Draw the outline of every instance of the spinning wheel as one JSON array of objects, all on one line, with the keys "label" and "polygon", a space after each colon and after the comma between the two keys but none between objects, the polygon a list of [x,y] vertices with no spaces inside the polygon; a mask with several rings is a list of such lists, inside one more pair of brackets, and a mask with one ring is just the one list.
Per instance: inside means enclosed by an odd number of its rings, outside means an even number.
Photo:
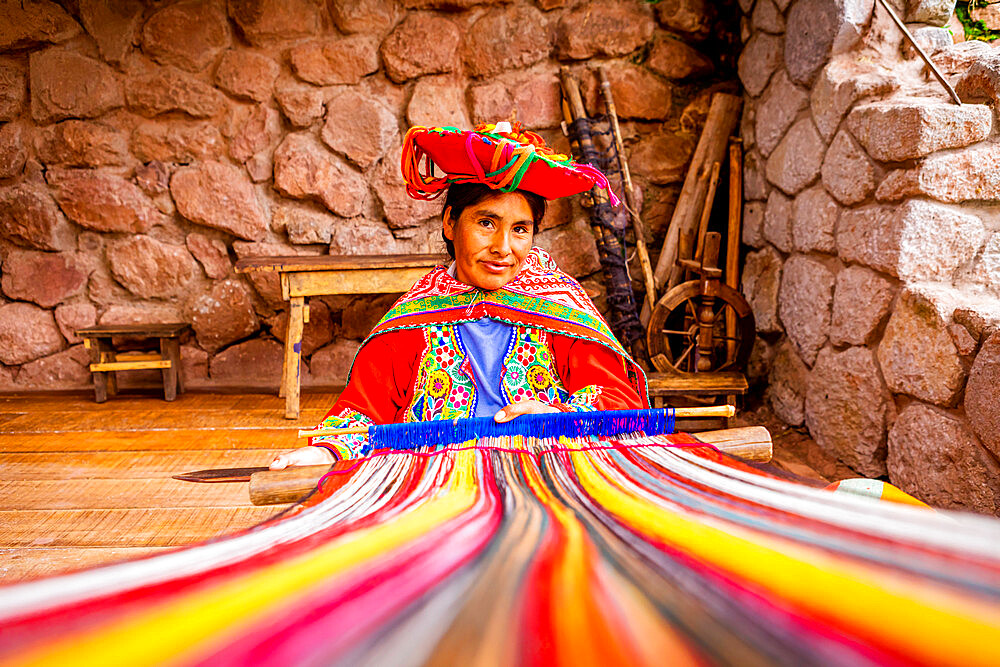
[{"label": "spinning wheel", "polygon": [[685,282],[672,289],[659,300],[652,313],[647,333],[647,343],[651,359],[660,372],[701,372],[734,371],[744,368],[751,352],[755,336],[754,318],[748,303],[739,293],[718,280],[705,279]]}]

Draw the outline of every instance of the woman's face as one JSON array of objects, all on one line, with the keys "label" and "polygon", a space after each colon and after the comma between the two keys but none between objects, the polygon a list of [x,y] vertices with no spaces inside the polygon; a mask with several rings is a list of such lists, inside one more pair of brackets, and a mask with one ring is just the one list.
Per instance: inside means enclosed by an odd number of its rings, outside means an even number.
[{"label": "woman's face", "polygon": [[457,220],[452,218],[450,207],[444,211],[444,234],[454,245],[457,278],[467,284],[486,290],[498,289],[513,279],[532,247],[534,222],[531,209],[526,199],[518,193],[500,193],[464,208]]}]

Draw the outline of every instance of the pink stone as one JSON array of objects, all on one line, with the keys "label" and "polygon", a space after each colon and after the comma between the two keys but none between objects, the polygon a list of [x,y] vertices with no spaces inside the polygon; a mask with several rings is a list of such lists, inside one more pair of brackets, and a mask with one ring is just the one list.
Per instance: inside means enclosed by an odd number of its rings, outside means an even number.
[{"label": "pink stone", "polygon": [[75,257],[67,253],[50,253],[10,248],[3,261],[2,284],[4,294],[13,299],[31,301],[45,308],[50,308],[72,296],[81,292],[87,283],[88,273],[78,262]]},{"label": "pink stone", "polygon": [[89,368],[90,354],[83,345],[76,345],[58,353],[26,363],[21,368],[17,376],[16,383],[18,387],[43,390],[80,389],[92,384],[92,378]]},{"label": "pink stone", "polygon": [[280,71],[280,66],[272,59],[262,54],[247,50],[230,50],[223,55],[215,74],[215,80],[219,87],[234,96],[260,102],[264,102],[270,99],[274,83]]},{"label": "pink stone", "polygon": [[835,345],[865,345],[874,342],[878,331],[889,313],[891,304],[896,292],[895,285],[879,274],[864,267],[852,265],[839,272],[836,281],[831,321],[830,340]]},{"label": "pink stone", "polygon": [[119,129],[97,122],[74,120],[69,120],[44,128],[35,138],[34,143],[37,157],[48,166],[58,165],[74,167],[93,167],[124,164],[128,150],[125,133]]},{"label": "pink stone", "polygon": [[154,160],[147,164],[143,165],[138,165],[135,169],[134,179],[137,185],[147,194],[151,196],[157,195],[167,191],[169,187],[169,174],[166,166],[161,162]]},{"label": "pink stone", "polygon": [[382,205],[385,218],[390,228],[397,229],[417,226],[428,218],[441,215],[442,206],[440,202],[416,200],[408,196],[399,173],[401,146],[397,143],[376,168],[372,182],[372,186]]},{"label": "pink stone", "polygon": [[144,162],[159,161],[186,164],[201,160],[217,159],[225,155],[225,141],[214,123],[205,121],[170,120],[168,121],[150,121],[139,124],[132,133],[131,146],[133,154]]},{"label": "pink stone", "polygon": [[659,120],[667,117],[671,109],[672,89],[649,71],[631,64],[617,62],[607,66],[606,70],[619,116],[623,118],[632,118],[648,120]]},{"label": "pink stone", "polygon": [[712,62],[705,56],[682,41],[667,37],[656,42],[650,53],[646,64],[651,69],[667,78],[676,80],[711,74],[714,69]]},{"label": "pink stone", "polygon": [[328,101],[326,121],[321,132],[322,141],[333,150],[344,155],[350,160],[363,169],[372,165],[383,156],[398,132],[398,122],[394,114],[377,98],[371,95],[353,90],[347,90]]},{"label": "pink stone", "polygon": [[318,33],[322,25],[321,10],[322,5],[314,0],[228,0],[228,11],[246,39],[255,46],[261,46],[302,39]]},{"label": "pink stone", "polygon": [[23,171],[28,155],[25,137],[25,125],[19,122],[5,123],[0,129],[0,178],[11,178],[18,175]]},{"label": "pink stone", "polygon": [[221,241],[194,231],[186,236],[186,246],[191,253],[202,266],[207,276],[214,279],[223,279],[228,275],[232,266],[228,254],[226,245]]},{"label": "pink stone", "polygon": [[216,386],[249,387],[259,387],[278,388],[282,375],[283,353],[282,346],[273,340],[259,339],[253,339],[232,346],[211,358],[209,367],[211,379]]},{"label": "pink stone", "polygon": [[339,30],[348,34],[357,32],[372,33],[384,33],[393,26],[399,15],[399,8],[394,0],[329,0],[328,6],[332,19]]},{"label": "pink stone", "polygon": [[117,65],[122,63],[131,51],[133,42],[137,42],[143,11],[143,3],[139,0],[80,0],[79,5],[81,20],[88,33],[95,39],[102,58],[108,62]]},{"label": "pink stone", "polygon": [[710,32],[715,12],[713,10],[714,5],[705,0],[664,0],[656,4],[656,13],[658,21],[666,28],[686,33],[692,37],[699,39],[706,37]]},{"label": "pink stone", "polygon": [[[311,255],[319,254],[315,249],[267,241],[253,243],[241,241],[232,242],[232,247],[238,259],[249,257],[276,256]],[[277,274],[260,272],[247,275],[259,295],[270,308],[279,309],[283,307],[285,303],[282,296]]]},{"label": "pink stone", "polygon": [[36,46],[45,43],[58,43],[63,42],[79,34],[80,29],[76,22],[58,5],[54,2],[44,0],[29,2],[5,2],[0,8],[0,52]]},{"label": "pink stone", "polygon": [[429,14],[418,14],[414,13],[407,16],[382,43],[381,52],[384,66],[389,78],[398,83],[426,74],[449,72],[455,70],[457,50],[461,39],[458,28],[450,19]]},{"label": "pink stone", "polygon": [[836,135],[826,153],[821,170],[823,184],[827,191],[842,204],[849,205],[860,203],[869,197],[876,188],[875,169],[869,158],[846,131],[840,131]]},{"label": "pink stone", "polygon": [[669,132],[644,136],[631,150],[629,157],[629,165],[634,174],[644,176],[654,183],[659,184],[678,183],[683,181],[686,173],[687,167],[694,150],[694,143],[689,137]]},{"label": "pink stone", "polygon": [[277,86],[275,92],[275,97],[283,113],[292,125],[299,127],[307,127],[322,118],[324,113],[325,94],[323,89],[295,82],[286,82]]},{"label": "pink stone", "polygon": [[0,305],[0,362],[9,365],[21,364],[59,351],[63,346],[63,339],[55,322],[52,312],[24,302],[14,302]]},{"label": "pink stone", "polygon": [[104,232],[145,232],[164,219],[148,197],[134,184],[118,176],[91,170],[49,170],[47,176],[49,183],[55,189],[55,198],[68,218],[82,227]]},{"label": "pink stone", "polygon": [[827,339],[829,330],[835,278],[832,272],[820,260],[804,255],[794,255],[784,264],[779,295],[779,314],[787,334],[806,364],[812,365]]},{"label": "pink stone", "polygon": [[344,217],[352,217],[362,213],[367,193],[367,187],[363,178],[342,160],[328,151],[313,137],[303,134],[289,134],[275,152],[274,181],[275,188],[286,196],[303,199],[308,198],[318,200],[334,213]]},{"label": "pink stone", "polygon": [[97,320],[96,308],[89,301],[70,304],[63,304],[56,307],[54,311],[55,320],[62,334],[72,346],[83,341],[75,335],[75,331],[95,325]]},{"label": "pink stone", "polygon": [[208,84],[190,75],[169,67],[164,67],[132,75],[126,82],[125,98],[130,109],[144,115],[153,116],[172,111],[180,111],[196,118],[205,118],[221,115],[227,107],[226,99],[223,94]]},{"label": "pink stone", "polygon": [[596,56],[621,56],[633,52],[649,40],[653,33],[654,25],[650,10],[637,3],[594,3],[574,9],[564,15],[556,28],[556,45],[558,57],[579,60],[587,59]]},{"label": "pink stone", "polygon": [[531,65],[549,54],[549,37],[544,16],[536,9],[527,6],[495,7],[477,19],[463,39],[463,58],[468,74],[473,77],[489,77],[508,69],[516,69]]},{"label": "pink stone", "polygon": [[290,53],[290,60],[295,73],[303,80],[317,85],[358,84],[363,77],[378,70],[379,65],[377,53],[378,41],[370,35],[352,35],[345,37],[330,38],[309,43],[293,48]]},{"label": "pink stone", "polygon": [[46,188],[32,184],[25,183],[20,185],[0,188],[0,235],[18,244],[45,250],[61,250],[73,246],[73,234],[62,213],[56,205]]},{"label": "pink stone", "polygon": [[141,297],[169,297],[181,294],[194,274],[195,268],[194,260],[185,248],[166,244],[144,235],[138,235],[118,240],[110,244],[106,251],[111,270],[117,280],[131,292]]},{"label": "pink stone", "polygon": [[129,304],[125,305],[115,305],[110,307],[101,314],[99,321],[100,325],[117,324],[157,324],[182,322],[183,318],[175,306],[164,304]]},{"label": "pink stone", "polygon": [[[439,126],[448,126],[471,130],[471,124],[466,110],[465,89],[463,82],[448,75],[437,77],[423,77],[415,84],[407,111],[407,119],[410,125]],[[393,132],[386,139],[386,147],[391,140]]]},{"label": "pink stone", "polygon": [[[325,303],[314,298],[309,304],[309,322],[304,324],[301,342],[301,352],[304,356],[308,356],[331,341],[333,337],[334,325],[329,308]],[[276,315],[268,319],[267,324],[272,335],[284,344],[286,338],[289,316],[287,310],[283,310]]]},{"label": "pink stone", "polygon": [[292,243],[299,244],[313,244],[318,243],[329,244],[331,240],[331,230],[337,223],[353,226],[353,222],[341,220],[325,211],[317,210],[312,205],[295,202],[284,201],[275,209],[272,221],[272,228],[276,231],[284,230]]},{"label": "pink stone", "polygon": [[983,343],[970,371],[965,390],[964,406],[970,425],[985,447],[996,456],[1000,456],[1000,334],[992,333]]},{"label": "pink stone", "polygon": [[254,156],[272,147],[277,141],[281,134],[280,117],[278,111],[273,108],[262,105],[254,105],[249,111],[232,138],[230,149],[230,154],[234,159],[245,162]]},{"label": "pink stone", "polygon": [[986,142],[955,152],[944,152],[931,155],[918,162],[916,166],[890,172],[879,186],[875,196],[881,201],[895,201],[916,196],[924,196],[948,203],[975,201],[1000,202],[1000,154],[995,145]]},{"label": "pink stone", "polygon": [[209,3],[180,2],[156,11],[147,21],[142,32],[142,46],[144,51],[157,62],[178,67],[191,72],[198,72],[207,68],[230,43],[229,27],[225,15]]},{"label": "pink stone", "polygon": [[249,289],[239,280],[227,280],[214,284],[208,293],[200,295],[189,302],[185,309],[185,315],[195,332],[199,345],[208,351],[213,352],[235,341],[248,337],[259,328],[259,322],[255,314]]},{"label": "pink stone", "polygon": [[12,60],[0,59],[0,121],[10,121],[20,116],[24,103],[27,98],[27,83],[24,68],[20,63]]},{"label": "pink stone", "polygon": [[947,103],[909,102],[894,101],[858,106],[847,116],[847,127],[870,155],[880,161],[895,162],[922,157],[938,150],[963,147],[981,141],[990,135],[992,127],[992,112],[986,105],[968,104],[959,106]]},{"label": "pink stone", "polygon": [[179,213],[193,222],[225,231],[241,238],[252,240],[259,239],[267,232],[268,224],[265,212],[258,199],[252,183],[239,169],[231,165],[219,162],[205,161],[192,166],[179,169],[171,179],[170,188]]},{"label": "pink stone", "polygon": [[110,110],[121,106],[124,102],[121,84],[115,71],[102,63],[74,52],[58,49],[49,49],[44,51],[32,53],[29,58],[32,118],[40,123],[48,123],[68,118],[89,118],[99,116]]}]

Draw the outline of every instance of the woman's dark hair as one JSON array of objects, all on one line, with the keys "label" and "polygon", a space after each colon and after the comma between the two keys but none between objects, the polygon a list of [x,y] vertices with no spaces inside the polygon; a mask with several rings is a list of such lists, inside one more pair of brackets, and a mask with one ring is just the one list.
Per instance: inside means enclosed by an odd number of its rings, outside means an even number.
[{"label": "woman's dark hair", "polygon": [[[457,222],[463,211],[468,207],[489,198],[503,193],[480,183],[458,183],[450,186],[447,191],[443,210],[451,209],[450,214],[452,220]],[[522,190],[514,191],[523,196],[531,209],[534,226],[533,232],[537,234],[539,225],[546,211],[546,200],[539,195]],[[442,229],[442,237],[447,248],[449,255],[454,259],[455,255],[453,242],[446,238]]]}]

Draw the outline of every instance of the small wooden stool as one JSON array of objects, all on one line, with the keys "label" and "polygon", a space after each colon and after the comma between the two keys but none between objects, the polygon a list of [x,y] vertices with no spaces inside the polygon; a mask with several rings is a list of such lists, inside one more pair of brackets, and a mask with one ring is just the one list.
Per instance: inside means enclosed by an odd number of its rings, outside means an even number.
[{"label": "small wooden stool", "polygon": [[[116,375],[117,371],[161,369],[162,373],[165,400],[173,401],[179,391],[184,393],[180,373],[180,352],[179,337],[191,327],[185,323],[164,324],[134,325],[99,325],[78,330],[74,333],[84,340],[85,347],[91,350],[92,362],[89,369],[93,373],[96,403],[106,402],[109,392],[113,395],[117,393],[117,380]],[[147,350],[131,351],[116,351],[113,345],[112,337],[131,339],[158,339],[158,346]]]},{"label": "small wooden stool", "polygon": [[[745,376],[738,372],[707,372],[703,373],[647,373],[649,395],[654,408],[663,408],[664,397],[677,396],[725,396],[726,404],[735,405],[737,395],[745,394],[748,389],[748,383]],[[726,427],[730,426],[727,418]]]}]

